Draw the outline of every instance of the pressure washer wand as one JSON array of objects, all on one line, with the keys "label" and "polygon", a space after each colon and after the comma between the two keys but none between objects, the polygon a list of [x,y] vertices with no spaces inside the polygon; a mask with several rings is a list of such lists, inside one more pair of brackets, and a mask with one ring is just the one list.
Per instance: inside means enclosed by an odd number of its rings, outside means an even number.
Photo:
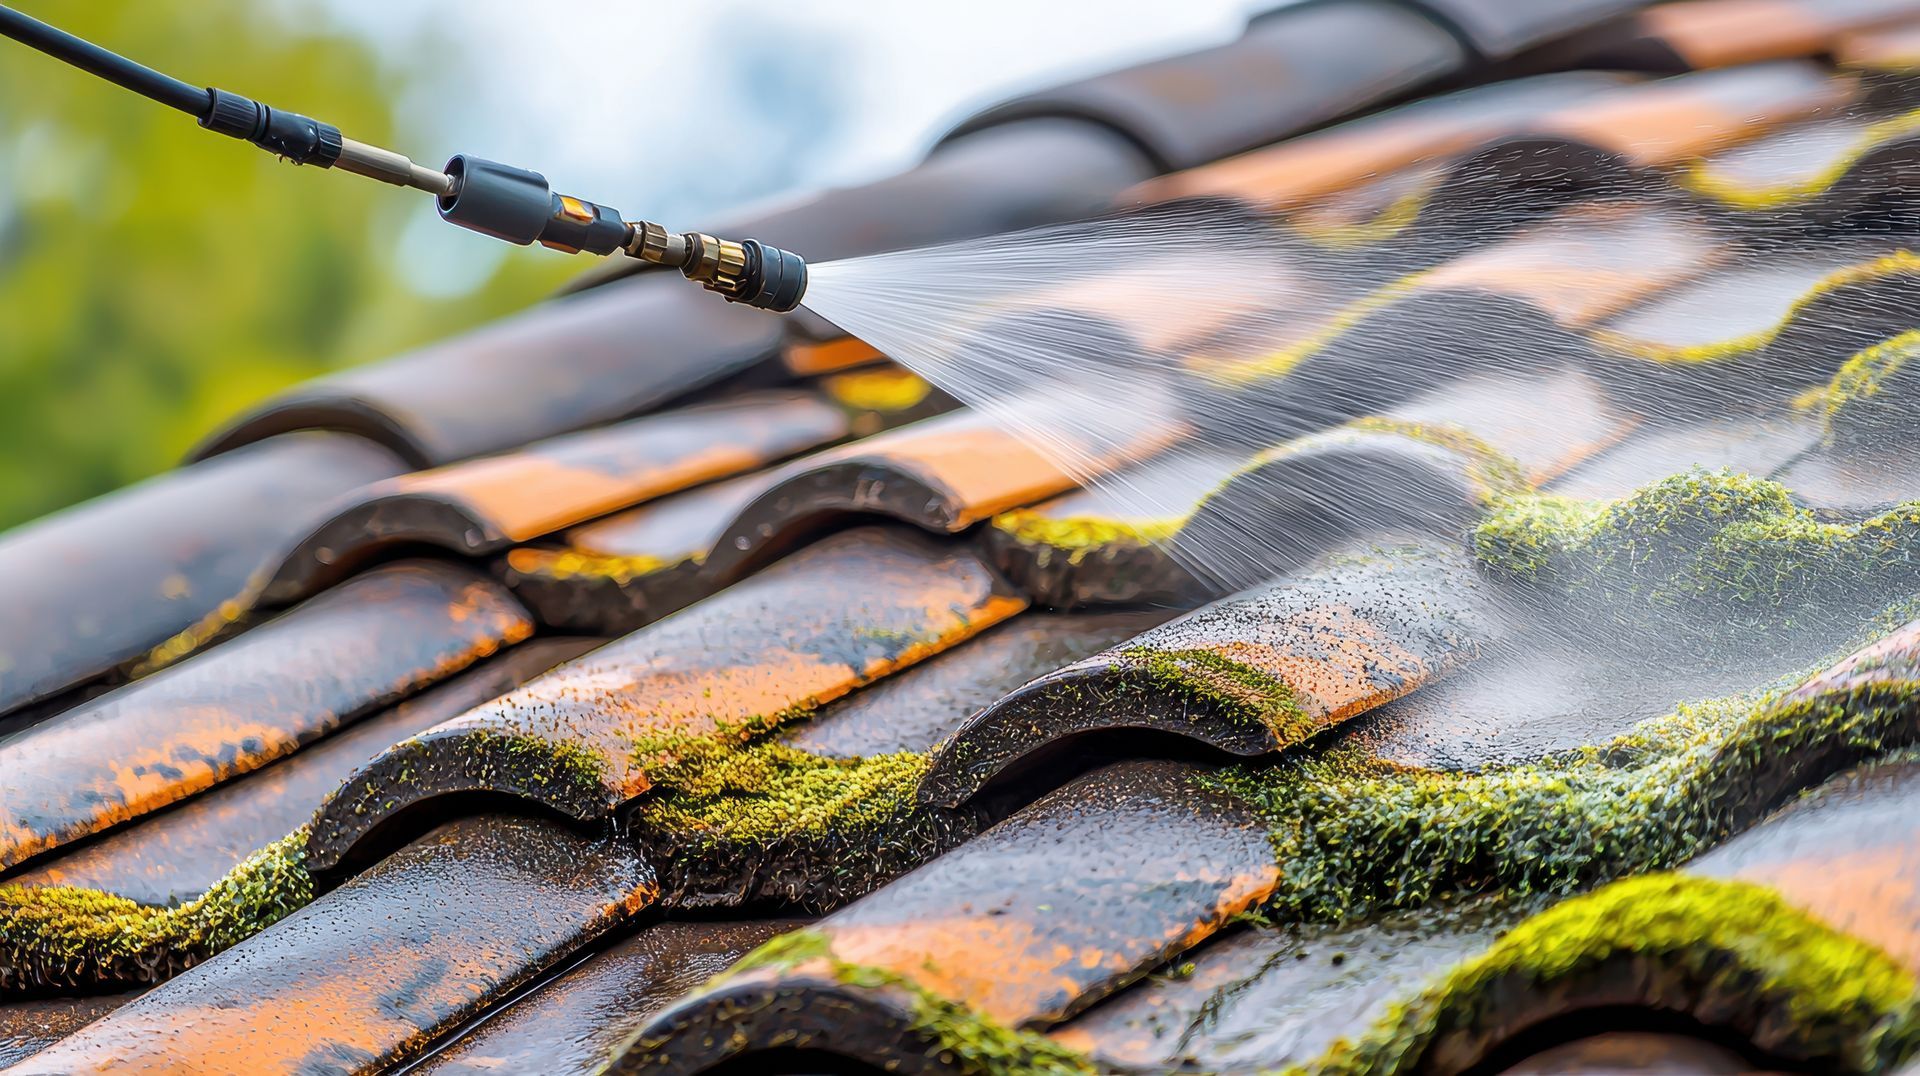
[{"label": "pressure washer wand", "polygon": [[244,140],[293,163],[333,168],[435,195],[440,217],[458,226],[523,246],[536,242],[563,252],[623,253],[647,262],[679,269],[686,277],[731,301],[780,312],[794,310],[805,296],[807,264],[793,253],[750,239],[736,242],[701,233],[676,233],[650,221],[629,222],[611,208],[552,191],[541,174],[466,155],[455,155],[441,171],[419,165],[402,154],[344,137],[337,127],[220,89],[198,87],[152,69],[5,6],[0,6],[0,34],[139,94],[194,116],[202,127]]}]

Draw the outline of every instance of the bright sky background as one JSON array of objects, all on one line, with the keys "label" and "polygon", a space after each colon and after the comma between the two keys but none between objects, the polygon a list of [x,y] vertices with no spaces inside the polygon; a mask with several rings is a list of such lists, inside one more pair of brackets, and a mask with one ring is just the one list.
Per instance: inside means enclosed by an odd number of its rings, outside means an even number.
[{"label": "bright sky background", "polygon": [[[679,226],[700,226],[743,204],[856,181],[907,167],[944,131],[976,108],[1023,89],[1231,39],[1252,11],[1279,5],[1272,0],[977,0],[962,4],[929,4],[888,0],[806,0],[782,6],[739,0],[560,0],[322,0],[322,9],[401,63],[414,54],[460,56],[402,105],[411,132],[397,149],[427,163],[464,151],[541,171],[559,189]],[[457,292],[491,269],[490,256],[423,212],[408,230],[398,256],[419,261],[420,278]]]}]

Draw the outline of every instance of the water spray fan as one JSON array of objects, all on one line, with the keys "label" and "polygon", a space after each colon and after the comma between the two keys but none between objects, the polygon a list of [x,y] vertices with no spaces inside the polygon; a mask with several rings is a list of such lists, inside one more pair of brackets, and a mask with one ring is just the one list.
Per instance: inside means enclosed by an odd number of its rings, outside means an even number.
[{"label": "water spray fan", "polygon": [[0,34],[139,94],[194,116],[201,127],[247,141],[293,164],[335,169],[434,195],[441,219],[476,232],[519,245],[537,243],[566,253],[625,254],[649,263],[679,269],[687,278],[731,301],[781,313],[798,307],[807,287],[807,264],[798,255],[751,239],[736,241],[696,232],[677,233],[651,221],[627,221],[616,209],[553,191],[540,173],[467,155],[455,155],[441,171],[419,165],[402,154],[347,138],[336,126],[216,88],[198,87],[152,69],[12,9],[0,5]]}]

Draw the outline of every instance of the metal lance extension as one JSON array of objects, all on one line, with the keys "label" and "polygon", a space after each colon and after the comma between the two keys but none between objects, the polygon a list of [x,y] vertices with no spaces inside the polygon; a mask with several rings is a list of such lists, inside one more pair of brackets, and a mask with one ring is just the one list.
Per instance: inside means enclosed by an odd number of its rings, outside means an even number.
[{"label": "metal lance extension", "polygon": [[454,156],[440,172],[420,165],[401,154],[344,137],[338,127],[222,90],[198,87],[149,68],[5,6],[0,6],[0,34],[139,94],[194,116],[202,127],[249,142],[292,163],[344,171],[435,195],[443,220],[520,246],[536,242],[560,251],[610,255],[619,250],[647,262],[680,269],[687,278],[731,301],[781,313],[797,308],[808,283],[806,262],[795,254],[751,240],[735,242],[700,233],[675,234],[652,222],[627,223],[616,210],[552,191],[541,174],[465,155]]}]

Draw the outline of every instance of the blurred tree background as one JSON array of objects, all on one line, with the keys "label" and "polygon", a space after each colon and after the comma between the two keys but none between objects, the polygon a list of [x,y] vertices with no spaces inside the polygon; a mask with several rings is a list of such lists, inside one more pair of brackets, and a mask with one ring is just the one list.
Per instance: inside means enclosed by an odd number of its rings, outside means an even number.
[{"label": "blurred tree background", "polygon": [[[475,289],[453,297],[416,293],[395,269],[394,246],[411,214],[432,212],[426,198],[360,179],[286,165],[246,144],[203,132],[187,117],[6,42],[0,44],[0,320],[0,527],[9,526],[165,469],[236,412],[287,384],[444,335],[534,301],[586,266],[543,250],[514,251]],[[123,0],[59,4],[26,0],[23,10],[193,82],[217,85],[329,120],[357,139],[406,149],[390,104],[415,81],[458,59],[449,49],[425,50],[404,75],[378,60],[363,43],[301,16],[299,5],[203,0],[187,6]]]}]

